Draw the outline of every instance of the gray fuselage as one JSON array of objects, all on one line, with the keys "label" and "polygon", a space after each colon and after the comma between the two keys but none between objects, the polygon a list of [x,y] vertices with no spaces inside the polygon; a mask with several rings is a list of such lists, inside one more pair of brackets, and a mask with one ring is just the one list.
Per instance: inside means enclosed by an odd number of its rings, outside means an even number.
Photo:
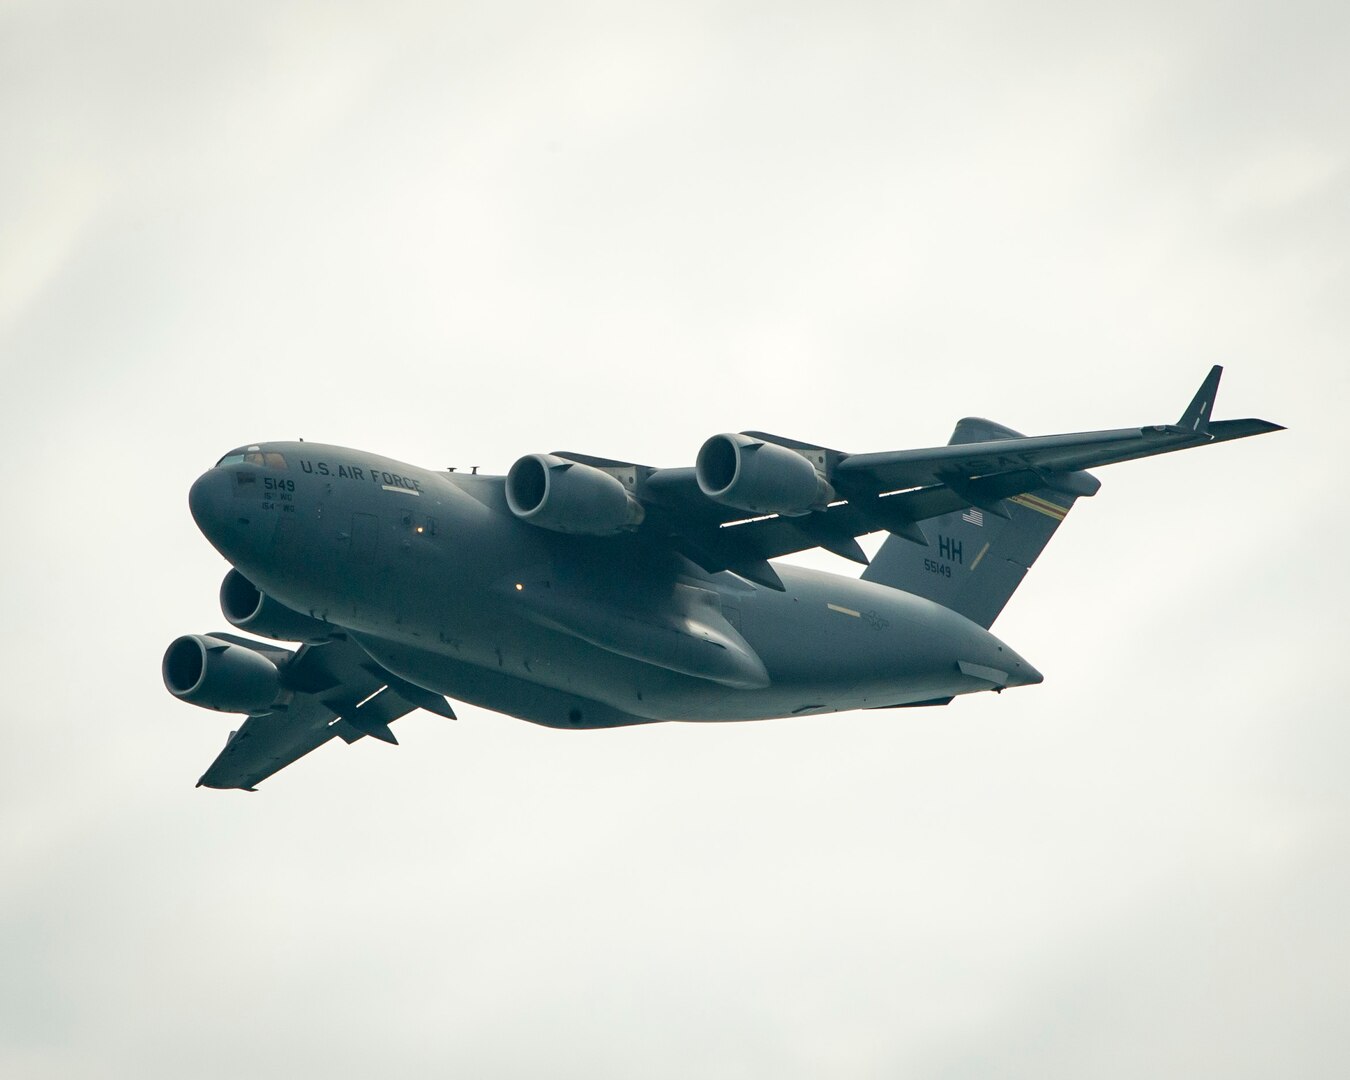
[{"label": "gray fuselage", "polygon": [[576,538],[519,521],[506,503],[502,478],[432,471],[360,451],[299,442],[258,444],[244,460],[228,457],[197,480],[189,494],[193,517],[212,544],[267,596],[345,632],[391,672],[434,692],[552,726],[590,727],[664,720],[741,720],[929,702],[971,692],[1039,682],[1040,674],[984,628],[936,603],[890,587],[808,569],[779,566],[784,592],[749,584],[731,573],[707,574],[668,548],[630,536]]}]

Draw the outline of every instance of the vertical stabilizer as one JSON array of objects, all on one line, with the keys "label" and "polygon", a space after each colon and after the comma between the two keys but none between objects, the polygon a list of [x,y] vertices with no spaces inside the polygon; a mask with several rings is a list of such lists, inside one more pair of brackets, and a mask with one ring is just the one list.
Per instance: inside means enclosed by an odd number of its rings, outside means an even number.
[{"label": "vertical stabilizer", "polygon": [[[972,506],[922,523],[930,542],[925,548],[899,536],[888,537],[862,578],[925,597],[967,617],[986,629],[990,627],[1079,496],[1094,495],[1100,483],[1087,472],[1048,475],[1048,486],[1003,500],[999,507]],[[1021,437],[1017,432],[987,420],[967,417],[958,423],[949,444],[977,442]]]}]

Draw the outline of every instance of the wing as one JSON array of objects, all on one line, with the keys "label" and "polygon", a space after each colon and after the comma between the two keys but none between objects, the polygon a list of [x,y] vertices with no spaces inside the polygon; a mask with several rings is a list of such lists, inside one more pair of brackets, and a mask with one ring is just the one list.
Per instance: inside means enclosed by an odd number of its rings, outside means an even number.
[{"label": "wing", "polygon": [[[330,740],[339,737],[349,744],[367,735],[391,743],[397,743],[388,724],[419,707],[453,719],[455,715],[443,698],[399,679],[375,663],[358,645],[344,639],[303,646],[280,665],[290,701],[266,714],[249,716],[237,731],[231,733],[225,747],[198,782],[197,787],[255,789],[258,783]],[[261,643],[218,632],[212,635],[256,650]],[[267,646],[268,655],[290,651]]]},{"label": "wing", "polygon": [[1213,367],[1178,423],[1028,438],[986,420],[968,419],[959,423],[949,446],[855,455],[755,431],[745,435],[796,451],[815,463],[838,497],[826,506],[798,516],[771,514],[752,516],[709,499],[699,487],[695,468],[653,469],[579,455],[559,454],[583,463],[636,470],[636,491],[647,512],[640,532],[671,546],[708,571],[730,570],[766,587],[782,587],[768,559],[817,546],[865,564],[867,560],[855,537],[882,529],[927,545],[920,522],[972,506],[1007,517],[1002,500],[1046,488],[1072,496],[1093,495],[1100,485],[1085,469],[1282,430],[1281,426],[1258,419],[1209,420],[1222,368]]}]

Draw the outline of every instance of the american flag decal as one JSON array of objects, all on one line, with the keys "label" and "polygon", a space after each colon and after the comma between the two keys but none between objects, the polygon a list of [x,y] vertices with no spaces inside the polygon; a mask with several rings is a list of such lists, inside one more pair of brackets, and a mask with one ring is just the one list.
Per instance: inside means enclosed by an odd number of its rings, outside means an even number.
[{"label": "american flag decal", "polygon": [[971,508],[961,514],[963,520],[977,526],[983,526],[983,512],[975,508]]}]

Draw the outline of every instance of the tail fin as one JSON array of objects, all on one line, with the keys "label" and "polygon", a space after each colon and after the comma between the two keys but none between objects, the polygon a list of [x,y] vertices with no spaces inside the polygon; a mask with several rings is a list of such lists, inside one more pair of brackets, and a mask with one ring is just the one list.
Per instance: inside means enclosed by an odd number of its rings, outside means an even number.
[{"label": "tail fin", "polygon": [[[1048,476],[1049,486],[982,508],[974,506],[926,521],[923,527],[931,542],[927,548],[900,536],[890,535],[862,575],[863,579],[913,593],[936,602],[989,629],[1078,497],[1094,495],[1101,484],[1085,471]],[[987,420],[969,417],[959,422],[948,444],[978,442],[1022,437],[1015,431]]]}]

